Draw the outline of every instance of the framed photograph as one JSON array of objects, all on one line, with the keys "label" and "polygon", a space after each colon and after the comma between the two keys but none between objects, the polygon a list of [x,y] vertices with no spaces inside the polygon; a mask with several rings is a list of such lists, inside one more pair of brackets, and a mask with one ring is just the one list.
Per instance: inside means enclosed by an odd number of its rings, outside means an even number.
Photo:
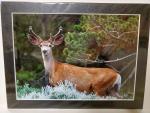
[{"label": "framed photograph", "polygon": [[8,108],[87,108],[107,108],[130,109],[141,109],[143,105],[147,58],[149,34],[149,27],[150,5],[146,4],[126,4],[82,3],[50,3],[6,2],[2,2],[2,29],[4,53],[7,98]]}]

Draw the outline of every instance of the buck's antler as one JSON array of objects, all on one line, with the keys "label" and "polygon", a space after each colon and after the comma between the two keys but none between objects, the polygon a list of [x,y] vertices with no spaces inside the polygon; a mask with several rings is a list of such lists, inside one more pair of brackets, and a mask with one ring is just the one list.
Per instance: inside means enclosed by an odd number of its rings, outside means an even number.
[{"label": "buck's antler", "polygon": [[50,32],[50,36],[49,41],[52,42],[53,45],[58,45],[62,43],[64,38],[64,35],[62,33],[63,29],[61,25],[59,28],[59,30],[53,37],[51,33]]},{"label": "buck's antler", "polygon": [[29,26],[29,31],[27,36],[30,42],[35,45],[39,45],[42,40],[39,36],[35,34],[32,28],[32,26]]},{"label": "buck's antler", "polygon": [[54,38],[58,36],[58,35],[62,35],[62,34],[63,29],[61,25],[59,28],[59,31],[53,36]]},{"label": "buck's antler", "polygon": [[29,26],[29,35],[31,35],[37,38],[41,39],[37,34],[36,35],[32,28],[32,26]]}]

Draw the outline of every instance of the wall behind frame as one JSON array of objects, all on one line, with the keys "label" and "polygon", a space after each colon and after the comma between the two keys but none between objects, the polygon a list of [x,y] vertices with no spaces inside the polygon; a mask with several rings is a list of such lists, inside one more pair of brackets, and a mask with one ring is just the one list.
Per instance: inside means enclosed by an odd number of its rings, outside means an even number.
[{"label": "wall behind frame", "polygon": [[[105,113],[150,113],[150,39],[149,42],[148,58],[147,69],[146,81],[145,92],[144,105],[143,110],[130,110],[120,109],[122,110],[116,109],[73,109],[75,110],[71,109],[66,110],[64,109],[46,109],[28,110],[9,110],[7,109],[6,96],[5,76],[4,71],[3,53],[2,39],[1,26],[1,14],[0,16],[0,113],[32,113],[33,111],[37,113],[43,113],[41,112],[48,113],[54,113],[52,112],[59,113],[59,112],[66,113],[81,113],[79,112],[86,113]],[[125,0],[127,1],[121,0],[87,0],[53,0],[43,0],[45,3],[46,1],[53,2],[91,2],[108,3],[146,3],[150,4],[150,0]],[[42,1],[40,0],[32,0],[33,2]],[[28,2],[29,0],[23,0]],[[24,1],[22,0],[17,0],[20,1]],[[10,0],[8,1],[12,1],[14,0]],[[5,1],[7,0],[2,0]],[[32,1],[30,0],[30,2]]]}]

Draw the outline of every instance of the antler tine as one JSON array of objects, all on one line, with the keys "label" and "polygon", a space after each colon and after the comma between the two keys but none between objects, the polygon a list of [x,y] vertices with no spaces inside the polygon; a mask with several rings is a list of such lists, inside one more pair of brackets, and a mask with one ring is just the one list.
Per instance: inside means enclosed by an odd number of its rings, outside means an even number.
[{"label": "antler tine", "polygon": [[48,34],[50,35],[50,38],[52,38],[52,33]]},{"label": "antler tine", "polygon": [[32,26],[29,26],[29,34],[31,34],[35,36],[40,39],[42,39],[36,34],[35,34],[32,28]]},{"label": "antler tine", "polygon": [[29,26],[29,33],[35,34],[33,31],[32,26]]},{"label": "antler tine", "polygon": [[61,27],[60,25],[59,30],[53,37],[55,37],[60,34],[61,34],[63,30],[62,25]]},{"label": "antler tine", "polygon": [[61,25],[59,28],[59,31],[62,31],[63,29],[63,27]]},{"label": "antler tine", "polygon": [[29,26],[29,31],[33,30],[32,29],[32,26]]},{"label": "antler tine", "polygon": [[52,42],[52,33],[50,33],[49,36],[50,36],[48,40],[51,42]]},{"label": "antler tine", "polygon": [[50,32],[50,36],[48,40],[50,42],[51,42],[52,45],[58,45],[62,43],[64,38],[64,35],[62,33],[62,27],[60,25],[59,30],[53,37],[51,33]]}]

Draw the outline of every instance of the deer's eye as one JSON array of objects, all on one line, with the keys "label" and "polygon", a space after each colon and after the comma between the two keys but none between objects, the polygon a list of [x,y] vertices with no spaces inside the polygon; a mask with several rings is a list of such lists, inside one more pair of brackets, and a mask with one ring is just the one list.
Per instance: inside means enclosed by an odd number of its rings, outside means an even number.
[{"label": "deer's eye", "polygon": [[50,44],[49,47],[54,47],[54,45],[52,44]]}]

